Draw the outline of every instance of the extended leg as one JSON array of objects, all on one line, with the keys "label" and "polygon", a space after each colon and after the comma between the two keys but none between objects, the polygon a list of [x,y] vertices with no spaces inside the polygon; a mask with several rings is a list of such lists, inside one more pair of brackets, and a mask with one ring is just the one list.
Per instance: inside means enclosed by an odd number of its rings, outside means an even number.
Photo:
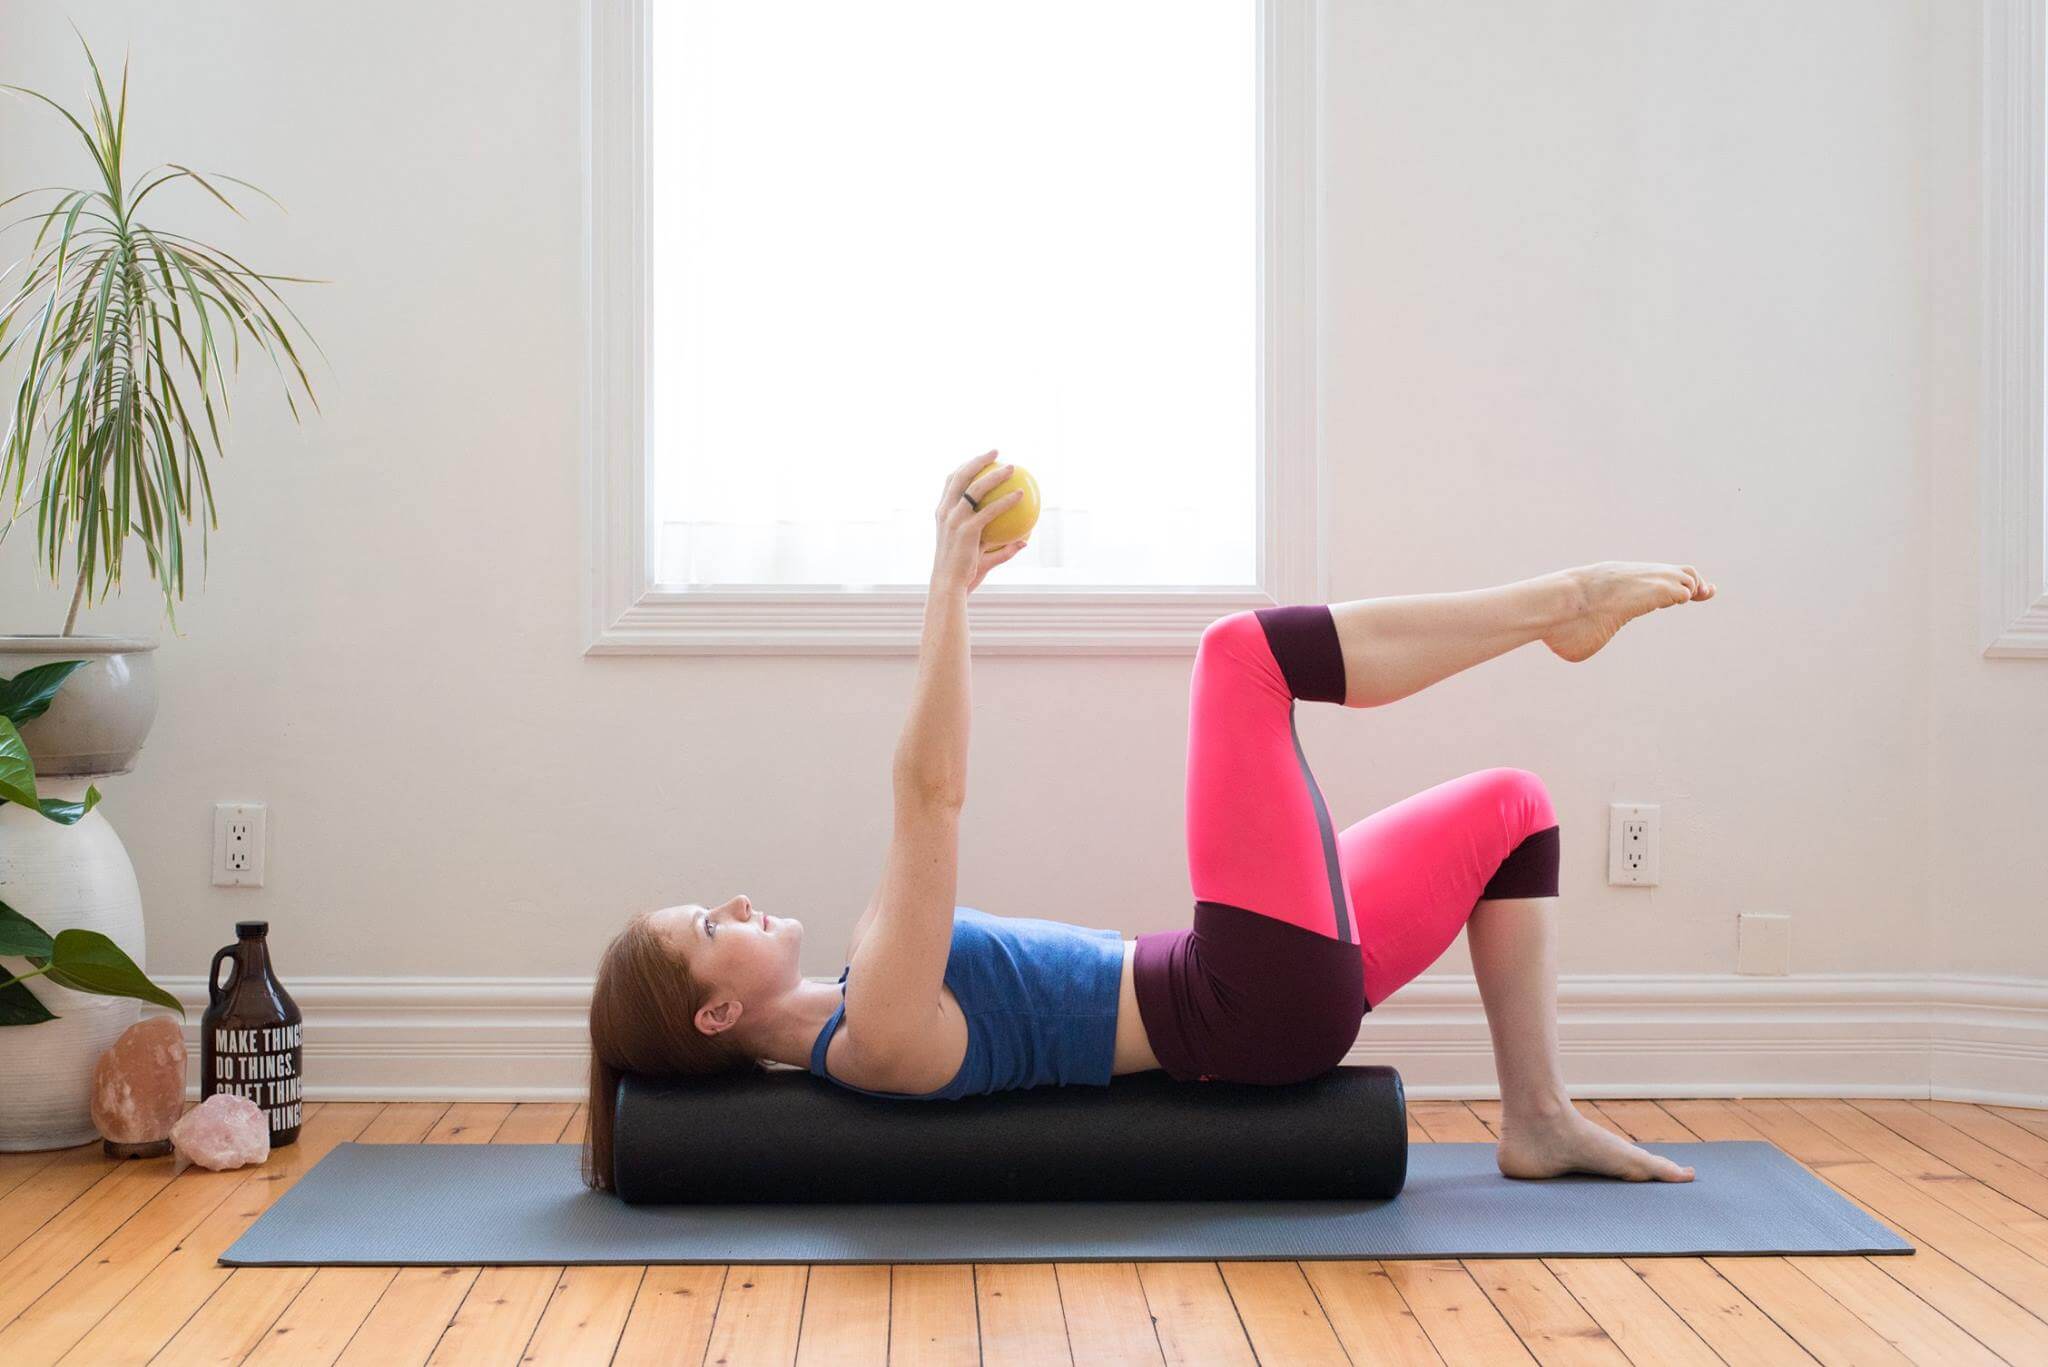
[{"label": "extended leg", "polygon": [[1493,588],[1470,591],[1349,600],[1329,605],[1340,642],[1346,679],[1345,706],[1378,706],[1405,697],[1462,670],[1540,638],[1559,657],[1576,663],[1592,656],[1630,619],[1656,609],[1711,598],[1716,590],[1690,566],[1647,562],[1603,561]]}]

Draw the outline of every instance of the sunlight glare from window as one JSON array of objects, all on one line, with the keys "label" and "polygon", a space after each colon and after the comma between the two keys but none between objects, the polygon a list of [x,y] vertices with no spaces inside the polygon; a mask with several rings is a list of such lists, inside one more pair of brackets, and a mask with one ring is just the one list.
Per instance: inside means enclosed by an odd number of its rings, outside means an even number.
[{"label": "sunlight glare from window", "polygon": [[666,0],[651,7],[650,429],[657,580],[660,587],[919,588],[930,576],[934,511],[948,470],[991,447],[1033,472],[1046,504],[1029,548],[990,577],[988,588],[1238,586],[1256,583],[1256,112],[1254,7],[1231,0],[712,4]]}]

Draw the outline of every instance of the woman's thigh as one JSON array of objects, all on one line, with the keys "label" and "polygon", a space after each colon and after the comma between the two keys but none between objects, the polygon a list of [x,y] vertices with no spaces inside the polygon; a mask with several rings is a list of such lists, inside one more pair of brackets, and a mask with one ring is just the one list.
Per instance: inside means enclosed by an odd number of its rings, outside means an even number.
[{"label": "woman's thigh", "polygon": [[1377,1005],[1433,963],[1457,936],[1481,898],[1556,895],[1558,823],[1548,791],[1535,773],[1511,767],[1475,771],[1426,789],[1353,823],[1336,836],[1343,878],[1357,915],[1368,1008]]},{"label": "woman's thigh", "polygon": [[1270,917],[1345,943],[1357,943],[1356,924],[1330,817],[1295,733],[1293,710],[1296,697],[1342,702],[1342,660],[1327,607],[1244,610],[1214,621],[1204,632],[1191,677],[1184,819],[1193,898]]}]

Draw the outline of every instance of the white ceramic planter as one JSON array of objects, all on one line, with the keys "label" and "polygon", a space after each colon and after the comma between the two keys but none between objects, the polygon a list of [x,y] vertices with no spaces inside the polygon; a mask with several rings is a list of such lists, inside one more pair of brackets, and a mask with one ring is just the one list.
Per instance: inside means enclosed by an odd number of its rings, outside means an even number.
[{"label": "white ceramic planter", "polygon": [[[96,930],[108,936],[139,965],[146,965],[141,895],[132,863],[114,828],[97,807],[72,827],[53,822],[14,803],[0,804],[0,899],[53,935],[69,927]],[[30,1026],[0,1027],[0,1152],[77,1146],[99,1138],[90,1115],[91,1072],[99,1054],[140,1017],[138,1001],[77,993],[37,976],[25,984],[59,1018]],[[68,801],[81,799],[91,779],[38,777],[39,793]],[[24,959],[0,957],[0,975],[11,977],[31,967]]]}]

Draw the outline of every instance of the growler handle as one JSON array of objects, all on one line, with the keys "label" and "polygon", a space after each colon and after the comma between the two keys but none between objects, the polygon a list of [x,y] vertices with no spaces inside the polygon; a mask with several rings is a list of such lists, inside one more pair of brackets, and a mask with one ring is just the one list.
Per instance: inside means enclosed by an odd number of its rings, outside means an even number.
[{"label": "growler handle", "polygon": [[234,969],[229,985],[222,985],[219,981],[219,970],[222,960],[232,958],[235,954],[238,946],[230,945],[219,950],[213,957],[209,970],[208,984],[210,1004],[218,1006],[227,992],[228,987],[238,980],[240,975],[240,964],[238,959],[234,959]]}]

